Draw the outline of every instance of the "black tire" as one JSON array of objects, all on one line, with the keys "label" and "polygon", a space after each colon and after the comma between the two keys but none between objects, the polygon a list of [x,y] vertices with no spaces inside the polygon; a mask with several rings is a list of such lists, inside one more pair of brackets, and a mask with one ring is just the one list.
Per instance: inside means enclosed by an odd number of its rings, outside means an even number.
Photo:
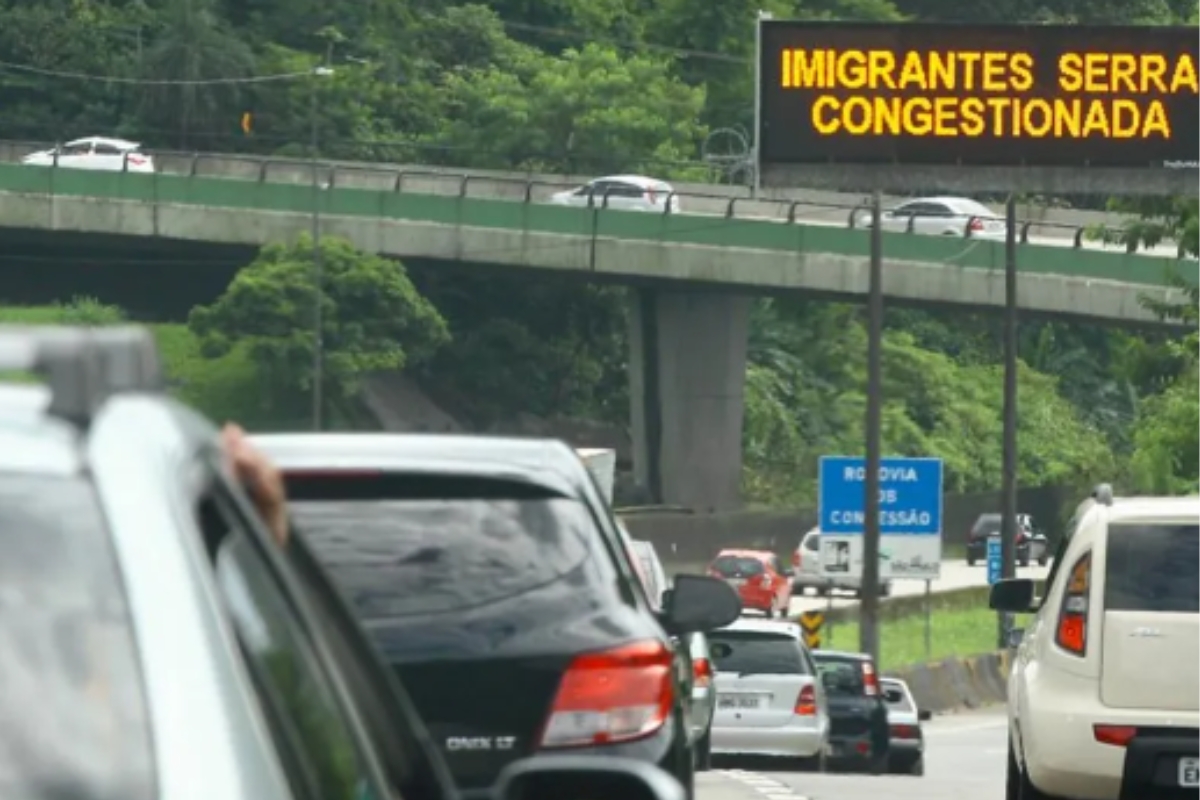
[{"label": "black tire", "polygon": [[974,557],[968,556],[966,562],[968,567],[974,567],[976,563],[976,559]]},{"label": "black tire", "polygon": [[1028,551],[1026,551],[1025,555],[1019,558],[1019,565],[1024,568],[1029,567],[1030,563],[1030,556]]},{"label": "black tire", "polygon": [[694,771],[699,772],[703,772],[711,770],[712,761],[711,750],[711,726],[695,744],[695,764]]},{"label": "black tire", "polygon": [[891,586],[890,582],[885,582],[880,585],[878,595],[881,598],[888,598],[891,593]]},{"label": "black tire", "polygon": [[920,756],[912,762],[907,773],[913,776],[924,776],[924,763],[923,756]]},{"label": "black tire", "polygon": [[1047,565],[1049,560],[1049,556],[1047,552],[1043,552],[1037,560],[1038,565],[1043,567]]},{"label": "black tire", "polygon": [[1006,800],[1066,800],[1059,797],[1043,793],[1034,786],[1025,772],[1019,768],[1016,762],[1012,743],[1010,738],[1008,749],[1008,763],[1006,779]]}]

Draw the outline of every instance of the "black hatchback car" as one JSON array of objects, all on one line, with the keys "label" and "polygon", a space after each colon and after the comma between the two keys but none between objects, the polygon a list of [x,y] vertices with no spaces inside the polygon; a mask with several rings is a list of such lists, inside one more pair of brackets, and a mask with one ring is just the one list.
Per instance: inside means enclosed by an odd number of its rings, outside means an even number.
[{"label": "black hatchback car", "polygon": [[830,723],[830,750],[827,760],[828,767],[881,774],[888,770],[890,735],[887,708],[873,660],[868,654],[815,650],[812,654],[825,689]]},{"label": "black hatchback car", "polygon": [[655,619],[608,508],[576,453],[561,442],[460,436],[302,434],[257,436],[254,442],[284,470],[295,527],[347,598],[359,621],[403,681],[465,797],[486,796],[506,765],[533,754],[588,753],[627,757],[661,766],[693,794],[693,759],[686,726],[686,664],[670,636],[723,626],[740,614],[740,601],[723,582],[692,575],[678,579],[667,607]]}]

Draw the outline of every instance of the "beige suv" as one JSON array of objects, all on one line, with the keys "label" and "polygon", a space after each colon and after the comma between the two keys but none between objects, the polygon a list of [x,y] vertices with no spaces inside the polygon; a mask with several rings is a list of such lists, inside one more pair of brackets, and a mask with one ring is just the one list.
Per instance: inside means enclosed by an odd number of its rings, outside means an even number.
[{"label": "beige suv", "polygon": [[1078,510],[1072,532],[1060,544],[1043,598],[1034,599],[1035,582],[1025,579],[1002,580],[992,587],[991,607],[999,611],[1035,614],[1020,640],[1008,682],[1009,742],[1007,800],[1103,800],[1196,798],[1200,778],[1200,498],[1113,498],[1110,486],[1100,486]]}]

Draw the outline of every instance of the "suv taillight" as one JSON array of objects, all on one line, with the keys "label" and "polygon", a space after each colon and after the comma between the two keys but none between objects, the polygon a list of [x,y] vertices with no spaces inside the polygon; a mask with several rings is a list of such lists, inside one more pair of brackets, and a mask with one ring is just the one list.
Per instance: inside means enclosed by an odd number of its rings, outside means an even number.
[{"label": "suv taillight", "polygon": [[1062,649],[1081,658],[1086,655],[1091,556],[1090,551],[1078,559],[1072,568],[1064,593],[1054,642]]},{"label": "suv taillight", "polygon": [[698,658],[693,660],[693,669],[694,685],[699,688],[705,688],[711,685],[712,681],[713,673],[711,662],[706,658]]},{"label": "suv taillight", "polygon": [[1093,726],[1095,739],[1098,743],[1111,745],[1119,747],[1126,747],[1137,734],[1136,727],[1126,726],[1097,724]]},{"label": "suv taillight", "polygon": [[815,716],[817,711],[815,689],[813,685],[805,685],[801,690],[796,701],[794,709],[794,714],[802,716]]},{"label": "suv taillight", "polygon": [[863,662],[862,666],[864,694],[869,697],[875,697],[879,696],[879,687],[878,678],[875,671],[874,665],[869,662]]},{"label": "suv taillight", "polygon": [[900,739],[913,740],[919,738],[919,729],[914,726],[906,724],[894,724],[890,726],[891,738],[896,739]]},{"label": "suv taillight", "polygon": [[972,231],[979,231],[984,230],[985,226],[984,221],[977,217],[975,217],[970,220],[969,225],[969,229]]},{"label": "suv taillight", "polygon": [[561,681],[548,719],[541,736],[540,745],[545,748],[583,746],[634,740],[651,734],[661,728],[669,716],[674,698],[672,678],[673,654],[662,642],[652,640],[629,644],[605,651],[578,656],[570,664]]}]

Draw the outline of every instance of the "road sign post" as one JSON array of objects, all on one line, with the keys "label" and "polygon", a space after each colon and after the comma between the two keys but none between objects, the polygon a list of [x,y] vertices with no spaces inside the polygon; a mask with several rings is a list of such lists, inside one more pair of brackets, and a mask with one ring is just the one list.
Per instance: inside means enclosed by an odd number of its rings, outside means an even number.
[{"label": "road sign post", "polygon": [[[883,458],[878,472],[880,544],[878,562],[880,580],[935,580],[939,577],[942,543],[943,461],[935,458]],[[865,462],[861,457],[823,456],[820,461],[818,522],[822,549],[821,567],[823,576],[862,578],[866,513],[864,507]]]},{"label": "road sign post", "polygon": [[810,649],[820,649],[822,642],[822,629],[825,618],[825,613],[817,611],[806,611],[799,616],[799,623],[804,633],[805,642]]}]

